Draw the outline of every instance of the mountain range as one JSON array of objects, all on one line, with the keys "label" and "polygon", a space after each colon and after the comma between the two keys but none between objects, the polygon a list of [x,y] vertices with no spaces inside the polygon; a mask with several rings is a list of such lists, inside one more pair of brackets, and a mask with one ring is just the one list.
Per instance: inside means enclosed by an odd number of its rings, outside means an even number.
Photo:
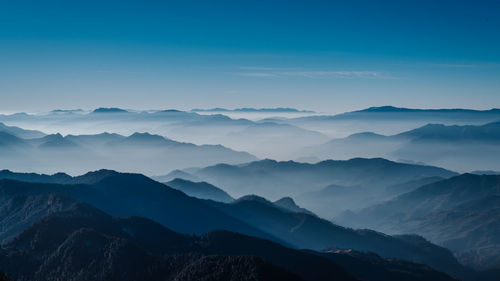
[{"label": "mountain range", "polygon": [[487,123],[500,121],[500,109],[495,108],[488,110],[456,109],[419,109],[403,108],[391,106],[380,106],[332,115],[315,115],[284,119],[280,118],[271,118],[263,121],[283,123],[310,129],[327,135],[336,138],[342,138],[355,133],[370,131],[385,135],[393,135],[432,123],[436,124],[453,125],[481,125]]},{"label": "mountain range", "polygon": [[[290,247],[320,250],[334,247],[339,248],[375,252],[385,258],[398,258],[427,264],[434,268],[456,276],[468,276],[470,271],[459,264],[449,251],[430,243],[422,238],[414,236],[389,236],[374,231],[349,229],[335,225],[330,222],[306,213],[297,213],[278,206],[263,198],[255,197],[243,198],[229,204],[189,197],[181,192],[143,176],[135,174],[123,174],[108,170],[104,170],[75,177],[70,177],[62,180],[63,184],[24,182],[7,179],[0,180],[0,198],[5,206],[16,206],[4,209],[3,229],[9,229],[8,235],[3,236],[3,241],[9,241],[19,231],[51,212],[68,209],[67,205],[54,199],[36,199],[47,195],[58,194],[76,199],[97,207],[104,211],[116,216],[142,216],[156,221],[174,231],[199,234],[222,229],[241,233],[270,240]],[[33,206],[34,202],[45,202],[42,209]],[[22,178],[23,174],[12,173],[18,179]],[[27,196],[35,196],[35,199],[21,199]],[[25,218],[21,221],[15,220],[21,215]],[[34,175],[27,175],[32,181]]]},{"label": "mountain range", "polygon": [[357,227],[362,226],[393,234],[400,233],[417,233],[438,244],[450,248],[463,263],[482,269],[493,268],[500,268],[500,227],[500,175],[482,175],[464,174],[458,176],[428,184],[383,203],[369,207],[358,212],[350,212],[338,217],[335,221],[342,224]]},{"label": "mountain range", "polygon": [[[225,231],[216,231],[197,236],[176,233],[150,220],[138,217],[122,218],[112,217],[90,205],[78,202],[70,198],[52,194],[42,195],[41,200],[32,200],[29,195],[23,197],[24,201],[38,202],[32,205],[41,208],[54,202],[62,202],[66,207],[44,216],[24,229],[16,236],[3,244],[0,253],[0,265],[12,280],[116,280],[275,280],[416,280],[455,280],[426,266],[401,260],[385,259],[375,255],[352,251],[318,252],[291,249],[270,241]],[[352,265],[362,265],[366,270],[363,274]]]},{"label": "mountain range", "polygon": [[500,121],[482,125],[446,126],[442,124],[428,124],[418,128],[393,135],[387,136],[369,132],[354,134],[346,138],[332,140],[324,144],[304,149],[301,153],[305,156],[312,156],[325,158],[346,159],[354,157],[383,157],[391,159],[406,159],[415,162],[421,162],[460,171],[484,170],[489,169],[500,169],[496,156],[500,154]]},{"label": "mountain range", "polygon": [[[169,110],[137,111],[114,108],[99,108],[92,111],[60,111],[41,114],[23,114],[0,115],[0,121],[11,125],[51,132],[59,132],[66,135],[96,134],[104,131],[126,135],[145,131],[175,139],[182,142],[193,142],[199,144],[220,144],[241,151],[246,151],[260,157],[285,157],[305,145],[314,145],[326,142],[330,138],[321,133],[288,124],[279,124],[275,122],[259,122],[241,118],[231,118],[225,115],[212,113],[208,114],[199,114],[191,111]],[[271,147],[270,143],[280,143],[283,145]]]},{"label": "mountain range", "polygon": [[[367,146],[365,142],[355,145],[356,141],[351,138],[346,143],[354,142],[344,153],[343,148],[323,150],[317,155],[309,155],[315,153],[304,153],[304,148],[320,146],[332,139],[342,139],[354,134],[370,131],[377,135],[391,136],[430,124],[457,125],[480,125],[500,121],[500,110],[438,109],[432,110],[399,108],[384,106],[334,115],[310,116],[291,118],[289,109],[284,108],[275,112],[275,118],[253,119],[245,118],[246,114],[258,115],[270,112],[257,109],[241,109],[237,111],[207,112],[182,111],[173,109],[144,111],[115,108],[98,108],[92,111],[72,110],[59,110],[41,114],[32,114],[20,113],[0,116],[0,122],[34,130],[67,135],[90,135],[106,132],[128,135],[145,131],[180,141],[201,144],[223,145],[235,150],[248,152],[260,158],[269,158],[281,160],[303,159],[315,156],[321,158],[346,159],[356,157],[383,157],[395,160],[399,159],[427,163],[418,159],[418,154],[401,152],[401,156],[390,157],[381,153],[391,151],[397,143],[376,141]],[[443,165],[453,163],[453,161],[431,164],[463,171],[484,170],[486,165],[481,166],[473,162],[464,169]]]},{"label": "mountain range", "polygon": [[[273,200],[277,200],[283,197],[292,197],[300,205],[323,217],[330,218],[345,210],[366,207],[382,200],[389,199],[385,189],[389,186],[435,176],[444,178],[448,178],[457,174],[451,171],[436,167],[399,163],[378,158],[374,159],[357,158],[345,161],[336,161],[330,160],[313,164],[285,161],[264,160],[238,165],[220,164],[199,169],[191,169],[183,174],[175,172],[178,177],[196,178],[210,183],[226,191],[234,197],[239,197],[248,194],[256,194]],[[319,196],[312,195],[321,191],[325,191]],[[406,192],[404,189],[398,194]]]},{"label": "mountain range", "polygon": [[293,108],[287,108],[279,107],[277,108],[238,108],[232,109],[222,108],[200,109],[193,109],[190,111],[197,112],[248,112],[252,113],[255,112],[264,112],[269,113],[267,112],[276,113],[315,113],[314,111],[308,110],[301,110]]},{"label": "mountain range", "polygon": [[[245,152],[238,152],[219,145],[196,145],[189,143],[178,142],[161,136],[147,133],[135,133],[129,136],[123,136],[118,134],[104,133],[93,135],[69,135],[53,134],[35,138],[21,138],[4,131],[0,128],[0,166],[7,168],[14,169],[33,170],[51,173],[61,171],[73,174],[104,167],[125,171],[137,170],[147,174],[159,174],[178,168],[196,166],[204,166],[223,162],[236,164],[256,160],[255,156]],[[19,129],[15,130],[10,127],[10,132],[16,131],[18,136],[23,132],[32,132]]]}]

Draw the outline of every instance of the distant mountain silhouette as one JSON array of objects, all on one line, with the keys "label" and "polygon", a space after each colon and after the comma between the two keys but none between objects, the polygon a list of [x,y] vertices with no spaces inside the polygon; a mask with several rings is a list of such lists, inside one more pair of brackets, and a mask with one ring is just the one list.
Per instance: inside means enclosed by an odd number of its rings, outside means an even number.
[{"label": "distant mountain silhouette", "polygon": [[425,141],[430,142],[434,141],[463,142],[470,142],[468,141],[483,143],[500,143],[500,122],[493,122],[495,123],[490,123],[480,126],[466,125],[468,126],[447,126],[440,124],[431,124],[406,132],[393,136],[396,137],[405,137],[410,138],[414,142],[423,142]]},{"label": "distant mountain silhouette", "polygon": [[500,223],[500,175],[482,175],[464,174],[459,176],[425,185],[413,191],[403,194],[388,202],[373,206],[356,213],[350,213],[338,218],[338,222],[356,227],[362,226],[375,229],[389,233],[417,233],[424,236],[434,242],[452,249],[463,262],[477,268],[498,268],[500,264],[500,257],[498,249],[500,249],[500,231],[498,227]]},{"label": "distant mountain silhouette", "polygon": [[[241,151],[245,151],[260,157],[288,157],[301,147],[321,144],[328,141],[329,137],[312,129],[276,122],[259,122],[241,118],[236,119],[214,112],[199,114],[195,112],[175,110],[174,109],[141,111],[133,110],[128,111],[120,108],[99,108],[89,112],[52,112],[44,114],[22,114],[0,115],[0,122],[22,126],[32,126],[43,127],[53,132],[64,131],[74,135],[81,134],[92,134],[96,132],[114,132],[123,135],[130,135],[136,132],[142,132],[146,131],[152,134],[159,134],[183,142],[219,144]],[[289,114],[291,109],[284,108],[277,111],[262,111],[256,109],[255,113]],[[252,109],[242,109],[234,112],[243,114]],[[162,174],[169,170],[183,167],[175,167],[170,169],[165,169]],[[280,146],[269,146],[274,143],[280,143]],[[107,164],[100,167],[109,167]]]},{"label": "distant mountain silhouette", "polygon": [[403,108],[391,106],[383,106],[379,107],[371,107],[363,110],[355,111],[353,112],[429,112],[433,113],[438,112],[461,112],[480,113],[489,112],[500,113],[500,109],[481,110],[463,109],[458,108],[452,109],[421,109]]},{"label": "distant mountain silhouette", "polygon": [[64,137],[60,134],[51,134],[53,135],[48,135],[39,139],[35,139],[30,142],[38,144],[38,148],[45,148],[52,149],[50,148],[56,149],[75,148],[79,146],[79,145]]},{"label": "distant mountain silhouette", "polygon": [[495,156],[500,152],[499,146],[500,142],[500,121],[481,125],[448,126],[441,124],[428,124],[412,130],[388,136],[367,132],[352,135],[346,138],[332,140],[324,144],[303,149],[301,153],[306,156],[348,158],[353,157],[386,157],[392,159],[407,159],[453,169],[465,171],[500,168]]},{"label": "distant mountain silhouette", "polygon": [[467,118],[472,118],[472,120],[479,118],[496,118],[500,117],[500,109],[495,108],[488,110],[483,110],[463,109],[459,108],[453,109],[419,109],[405,108],[390,106],[382,106],[378,107],[372,107],[360,110],[330,116],[310,117],[302,117],[302,119],[312,119],[317,118],[337,120],[342,119],[358,119],[371,118],[380,119],[393,118],[397,116],[400,118],[431,118],[448,119],[463,120]]},{"label": "distant mountain silhouette", "polygon": [[500,172],[499,171],[485,170],[476,170],[478,171],[474,171],[470,172],[471,174],[484,175],[500,175]]},{"label": "distant mountain silhouette", "polygon": [[117,108],[97,108],[91,113],[128,113],[128,111],[123,109]]},{"label": "distant mountain silhouette", "polygon": [[213,108],[209,109],[192,109],[192,111],[197,112],[266,112],[287,113],[316,113],[313,111],[305,110],[301,110],[293,108],[238,108],[234,109],[218,108]]},{"label": "distant mountain silhouette", "polygon": [[165,183],[167,185],[173,188],[181,191],[190,196],[195,197],[201,199],[208,199],[220,202],[229,203],[235,200],[231,196],[221,189],[217,187],[206,182],[194,182],[182,179],[177,178],[173,180]]},{"label": "distant mountain silhouette", "polygon": [[189,143],[179,142],[157,135],[146,133],[135,133],[128,136],[124,136],[117,134],[104,133],[92,135],[73,135],[63,136],[59,134],[46,135],[40,138],[22,139],[10,134],[0,131],[0,156],[0,166],[11,169],[38,170],[44,169],[48,173],[63,171],[70,173],[79,173],[90,170],[108,167],[119,170],[137,170],[150,174],[160,174],[175,168],[185,168],[193,166],[205,166],[223,162],[235,164],[253,161],[258,158],[248,153],[235,151],[220,145],[197,145]]},{"label": "distant mountain silhouette", "polygon": [[27,143],[22,139],[8,133],[4,132],[0,132],[0,149],[2,149],[5,151],[0,151],[0,153],[8,153],[9,151],[4,149],[19,148],[23,148],[27,146]]},{"label": "distant mountain silhouette", "polygon": [[202,180],[197,177],[185,171],[179,170],[175,170],[166,175],[152,177],[152,179],[153,179],[160,182],[166,182],[171,181],[177,179],[182,179],[194,182],[199,182]]},{"label": "distant mountain silhouette", "polygon": [[403,183],[398,184],[389,186],[385,188],[385,193],[391,196],[394,196],[409,192],[414,190],[422,186],[443,180],[445,179],[442,177],[436,176],[432,176],[434,177],[425,177],[415,180],[410,181]]},{"label": "distant mountain silhouette", "polygon": [[345,161],[328,160],[314,164],[300,163],[291,161],[283,162],[268,159],[239,165],[231,165],[221,164],[200,169],[191,174],[206,180],[226,190],[237,193],[247,194],[251,193],[260,194],[270,198],[281,195],[296,194],[326,186],[330,184],[349,185],[368,185],[376,187],[405,182],[412,179],[416,179],[426,176],[436,176],[450,177],[456,175],[456,173],[440,168],[429,166],[414,165],[395,162],[383,159],[369,159],[358,158]]},{"label": "distant mountain silhouette", "polygon": [[40,138],[44,136],[46,135],[42,132],[35,130],[28,130],[13,126],[8,126],[3,123],[0,122],[0,132],[6,133],[23,139]]},{"label": "distant mountain silhouette", "polygon": [[157,146],[165,145],[169,146],[170,145],[182,144],[158,135],[154,135],[147,133],[135,133],[127,137],[116,140],[109,143],[111,145],[139,145],[137,144],[144,145],[159,145]]}]

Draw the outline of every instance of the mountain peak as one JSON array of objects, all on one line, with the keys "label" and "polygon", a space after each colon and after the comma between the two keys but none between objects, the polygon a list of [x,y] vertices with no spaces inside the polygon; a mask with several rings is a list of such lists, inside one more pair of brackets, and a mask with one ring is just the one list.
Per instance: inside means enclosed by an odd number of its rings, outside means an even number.
[{"label": "mountain peak", "polygon": [[94,184],[112,176],[119,174],[119,173],[113,170],[101,169],[96,171],[92,171],[80,176],[74,177],[72,183],[81,184]]},{"label": "mountain peak", "polygon": [[103,107],[95,109],[92,113],[126,113],[129,111],[119,108],[112,107],[110,108],[104,108]]},{"label": "mountain peak", "polygon": [[387,105],[385,106],[373,107],[369,107],[369,108],[357,111],[358,112],[403,112],[414,111],[414,109],[402,108]]},{"label": "mountain peak", "polygon": [[129,141],[141,142],[156,143],[160,144],[167,143],[173,143],[175,142],[171,140],[164,137],[160,135],[152,134],[145,132],[144,133],[136,132],[126,138]]},{"label": "mountain peak", "polygon": [[234,201],[235,205],[236,203],[247,202],[256,202],[265,204],[272,205],[273,203],[262,197],[257,195],[251,194],[250,195],[246,195],[241,197]]},{"label": "mountain peak", "polygon": [[315,214],[308,210],[297,205],[294,200],[290,197],[284,197],[274,202],[274,205],[292,212],[299,213],[304,213],[308,214],[316,216],[315,215]]}]

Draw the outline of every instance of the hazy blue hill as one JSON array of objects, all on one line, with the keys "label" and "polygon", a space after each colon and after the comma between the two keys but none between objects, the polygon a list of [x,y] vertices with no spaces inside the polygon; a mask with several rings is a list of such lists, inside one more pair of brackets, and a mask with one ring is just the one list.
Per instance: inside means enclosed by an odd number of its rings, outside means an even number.
[{"label": "hazy blue hill", "polygon": [[470,172],[471,174],[484,175],[500,175],[500,172],[499,171],[485,170],[476,170],[478,171],[474,171]]},{"label": "hazy blue hill", "polygon": [[432,176],[434,177],[426,177],[411,181],[394,185],[388,186],[385,190],[386,193],[390,195],[398,195],[412,191],[422,186],[443,180],[445,179],[442,177],[436,176]]},{"label": "hazy blue hill", "polygon": [[[489,196],[494,196],[500,194],[500,177],[493,175],[482,175],[464,174],[459,176],[425,185],[413,191],[401,195],[392,200],[366,209],[358,214],[363,217],[368,216],[372,224],[367,227],[371,227],[379,225],[379,221],[386,221],[392,216],[400,216],[409,217],[413,216],[422,217],[434,211],[439,211],[448,209],[471,200],[478,199]],[[398,209],[398,213],[393,211]]]},{"label": "hazy blue hill", "polygon": [[333,119],[339,119],[374,118],[392,118],[396,116],[403,118],[424,118],[432,117],[450,119],[463,120],[467,118],[496,118],[500,117],[500,109],[481,110],[463,109],[459,108],[455,109],[420,109],[402,108],[391,106],[383,106],[379,107],[372,107],[357,111],[348,112],[330,117]]},{"label": "hazy blue hill", "polygon": [[42,132],[34,130],[28,130],[13,126],[8,126],[3,123],[0,122],[0,132],[6,133],[23,139],[38,138],[45,136],[46,135]]},{"label": "hazy blue hill", "polygon": [[339,144],[343,141],[366,141],[367,143],[370,141],[400,141],[409,140],[413,142],[424,141],[433,141],[452,142],[463,141],[486,142],[498,142],[500,138],[500,122],[495,122],[482,125],[462,125],[464,126],[455,125],[449,126],[441,124],[428,124],[421,127],[393,135],[387,136],[378,134],[371,132],[365,132],[353,134],[344,139],[337,139],[331,140],[328,144]]},{"label": "hazy blue hill", "polygon": [[197,112],[249,112],[251,113],[256,112],[287,113],[314,113],[314,111],[305,110],[301,110],[293,108],[284,108],[278,107],[280,108],[242,108],[230,109],[222,108],[200,109],[192,109],[192,111]]},{"label": "hazy blue hill", "polygon": [[[106,109],[97,109],[90,113],[66,114],[50,113],[46,114],[0,115],[0,122],[6,122],[20,126],[32,126],[43,127],[54,132],[61,131],[68,132],[74,135],[81,134],[89,134],[99,131],[115,132],[125,136],[138,132],[147,131],[152,134],[159,134],[179,141],[199,143],[219,144],[242,151],[247,151],[256,155],[271,157],[281,157],[292,154],[303,145],[316,145],[328,140],[328,137],[311,129],[303,128],[289,124],[278,124],[278,122],[256,122],[246,119],[234,119],[222,114],[201,114],[177,110],[128,111]],[[280,146],[269,147],[269,143],[280,142]],[[236,113],[245,114],[238,111]]]},{"label": "hazy blue hill", "polygon": [[128,113],[128,111],[123,109],[117,108],[98,108],[91,112],[95,114],[118,113]]},{"label": "hazy blue hill", "polygon": [[[110,142],[107,144],[114,145],[142,145],[149,146],[154,145],[159,146],[163,145],[168,146],[175,145],[179,145],[183,144],[172,140],[166,138],[159,135],[154,135],[147,133],[135,133],[125,138]],[[193,146],[195,145],[189,144],[185,144]]]},{"label": "hazy blue hill", "polygon": [[227,133],[222,137],[215,138],[220,143],[227,144],[231,146],[245,151],[249,151],[254,154],[261,157],[284,158],[289,158],[297,150],[305,145],[317,145],[327,141],[329,137],[316,131],[288,124],[279,124],[275,122],[261,122],[250,124],[244,127]]},{"label": "hazy blue hill", "polygon": [[429,124],[401,133],[386,136],[368,132],[352,135],[346,138],[334,139],[321,145],[301,149],[301,155],[308,156],[346,158],[361,156],[366,157],[384,157],[392,159],[406,159],[418,162],[422,162],[451,169],[465,171],[489,169],[495,169],[500,167],[496,158],[500,151],[500,121],[481,125],[457,125]]},{"label": "hazy blue hill", "polygon": [[500,257],[498,250],[500,246],[500,227],[500,202],[498,198],[500,194],[500,176],[494,175],[482,175],[464,174],[459,176],[425,185],[413,191],[403,194],[388,202],[373,206],[356,213],[350,213],[340,217],[336,221],[356,227],[362,226],[379,230],[388,233],[417,233],[436,243],[451,248],[465,263],[478,268],[496,268],[500,263]]},{"label": "hazy blue hill", "polygon": [[496,143],[500,142],[500,121],[479,126],[467,125],[469,126],[447,126],[440,124],[429,124],[420,128],[396,135],[411,138],[413,142],[418,141],[443,141],[458,142],[462,141],[485,142],[491,142]]},{"label": "hazy blue hill", "polygon": [[46,149],[54,149],[75,148],[80,146],[67,138],[64,137],[60,134],[53,134],[37,139],[33,139],[32,141],[33,143],[37,143],[39,148]]},{"label": "hazy blue hill", "polygon": [[[320,143],[328,140],[327,136],[321,133],[286,124],[278,124],[271,122],[263,122],[261,123],[253,124],[244,129],[240,131],[228,134],[229,137],[248,137],[252,136],[258,140],[259,135],[275,135],[276,139],[284,140],[293,136],[297,137],[302,136],[310,139],[305,141],[310,142],[316,142]],[[293,139],[288,139],[289,142],[294,141]]]},{"label": "hazy blue hill", "polygon": [[160,182],[166,182],[171,181],[178,178],[194,182],[198,182],[202,180],[189,173],[185,171],[179,170],[175,170],[166,175],[152,177],[152,179],[153,179]]},{"label": "hazy blue hill", "polygon": [[92,146],[97,145],[103,145],[115,142],[117,142],[126,138],[126,137],[123,136],[118,134],[112,133],[100,133],[102,134],[86,135],[67,135],[66,138],[71,141],[82,145]]},{"label": "hazy blue hill", "polygon": [[[200,169],[191,173],[195,176],[213,184],[236,196],[248,194],[256,194],[274,200],[287,196],[292,197],[300,205],[321,216],[330,217],[345,209],[365,207],[372,204],[382,196],[386,187],[397,184],[432,176],[449,177],[456,175],[456,173],[437,167],[398,163],[379,158],[375,159],[363,159],[359,158],[343,161],[329,160],[313,164],[293,162],[293,161],[280,162],[272,160],[264,160],[238,165],[221,164]],[[331,185],[344,186],[357,186],[357,192],[340,192],[336,193],[337,201],[328,201],[322,202],[301,195],[310,192],[315,192]]]},{"label": "hazy blue hill", "polygon": [[353,112],[428,112],[432,113],[439,112],[447,113],[454,112],[458,112],[479,113],[477,114],[484,113],[500,113],[500,109],[481,110],[463,109],[459,108],[451,109],[421,109],[403,108],[391,106],[382,106],[380,107],[373,107]]},{"label": "hazy blue hill", "polygon": [[183,179],[177,178],[164,184],[181,191],[190,196],[195,197],[201,199],[207,199],[227,203],[234,201],[235,200],[231,196],[221,189],[217,187],[206,182],[194,182]]},{"label": "hazy blue hill", "polygon": [[338,126],[341,128],[346,125],[358,126],[361,130],[365,130],[371,127],[383,130],[384,126],[395,128],[399,127],[408,128],[408,126],[423,125],[422,123],[434,123],[477,124],[498,121],[500,118],[500,109],[481,110],[463,109],[420,109],[400,108],[392,106],[383,106],[379,107],[372,107],[360,110],[333,115],[322,115],[299,117],[287,120],[280,121],[291,124],[320,128],[320,132],[326,129],[323,125]]},{"label": "hazy blue hill", "polygon": [[302,208],[296,204],[292,198],[288,197],[284,197],[274,202],[273,203],[273,204],[279,207],[292,212],[299,213],[305,213],[307,214],[316,216],[314,213],[304,208]]},{"label": "hazy blue hill", "polygon": [[0,149],[10,148],[17,147],[22,147],[27,145],[25,141],[22,139],[8,133],[4,132],[0,132]]},{"label": "hazy blue hill", "polygon": [[[197,145],[190,143],[174,141],[159,135],[144,133],[135,133],[128,136],[112,133],[107,133],[84,135],[69,135],[53,134],[44,136],[40,138],[22,139],[10,134],[0,131],[0,156],[0,166],[13,170],[33,170],[51,173],[62,171],[67,173],[76,174],[105,167],[127,171],[132,170],[150,174],[161,174],[173,169],[212,165],[219,163],[237,164],[257,160],[256,157],[246,152],[236,151],[220,145]],[[78,158],[78,162],[73,160]]]}]

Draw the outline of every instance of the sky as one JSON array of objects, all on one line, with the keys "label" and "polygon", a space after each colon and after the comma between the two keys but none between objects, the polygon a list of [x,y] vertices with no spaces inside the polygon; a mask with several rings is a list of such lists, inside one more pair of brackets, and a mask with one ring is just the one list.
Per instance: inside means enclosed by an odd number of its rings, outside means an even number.
[{"label": "sky", "polygon": [[335,113],[375,106],[388,105],[417,108],[466,108],[487,109],[500,106],[500,1],[413,1],[409,0],[387,1],[270,1],[189,1],[132,1],[76,0],[12,1],[0,0],[0,112],[40,112],[56,109],[89,109],[103,106],[142,109],[180,109],[226,107],[290,107]]}]

